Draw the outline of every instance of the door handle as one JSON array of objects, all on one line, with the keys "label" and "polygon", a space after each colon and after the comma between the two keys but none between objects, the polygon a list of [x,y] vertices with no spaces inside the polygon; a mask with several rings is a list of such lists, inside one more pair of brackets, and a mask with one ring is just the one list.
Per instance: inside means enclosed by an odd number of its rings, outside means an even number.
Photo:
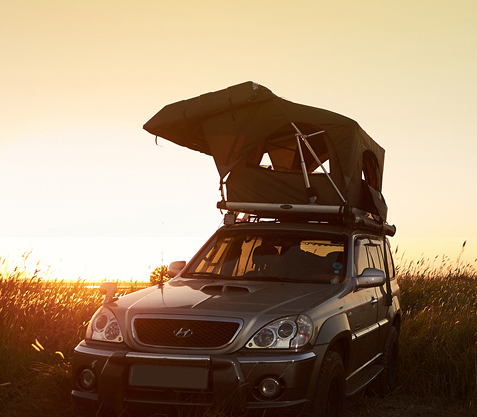
[{"label": "door handle", "polygon": [[371,304],[373,305],[378,303],[378,299],[373,296],[372,298],[371,296],[371,299],[370,304]]}]

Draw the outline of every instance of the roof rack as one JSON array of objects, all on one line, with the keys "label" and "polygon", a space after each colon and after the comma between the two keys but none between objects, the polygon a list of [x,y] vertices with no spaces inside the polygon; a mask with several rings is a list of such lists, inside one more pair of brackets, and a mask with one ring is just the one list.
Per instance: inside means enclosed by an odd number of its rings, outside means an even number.
[{"label": "roof rack", "polygon": [[396,227],[380,220],[371,214],[361,210],[344,205],[340,206],[307,204],[280,204],[245,202],[229,202],[223,200],[217,203],[217,208],[228,211],[227,216],[232,217],[234,223],[238,214],[242,213],[255,216],[257,218],[262,218],[275,219],[279,221],[291,221],[304,222],[302,221],[325,222],[331,224],[345,225],[358,229],[363,229],[393,237],[396,232]]}]

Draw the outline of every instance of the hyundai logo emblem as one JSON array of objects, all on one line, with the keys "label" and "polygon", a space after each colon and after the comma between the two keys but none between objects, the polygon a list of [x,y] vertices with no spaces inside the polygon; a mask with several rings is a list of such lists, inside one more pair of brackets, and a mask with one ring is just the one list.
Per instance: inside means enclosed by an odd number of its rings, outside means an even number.
[{"label": "hyundai logo emblem", "polygon": [[191,329],[189,328],[185,328],[181,327],[180,329],[175,329],[173,332],[174,336],[180,338],[185,338],[190,337],[193,333]]}]

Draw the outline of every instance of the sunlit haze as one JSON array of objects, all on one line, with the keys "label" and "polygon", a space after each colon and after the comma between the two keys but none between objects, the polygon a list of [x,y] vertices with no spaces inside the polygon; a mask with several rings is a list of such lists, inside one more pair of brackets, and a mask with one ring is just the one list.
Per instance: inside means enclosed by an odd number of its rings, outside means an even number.
[{"label": "sunlit haze", "polygon": [[148,279],[150,269],[175,260],[188,260],[219,226],[222,218],[215,204],[220,199],[219,178],[212,158],[155,138],[142,129],[143,124],[166,104],[251,80],[292,101],[331,110],[354,119],[386,150],[383,193],[389,208],[388,220],[398,227],[391,244],[409,259],[446,255],[455,260],[467,240],[462,260],[474,262],[477,255],[476,191],[473,182],[477,177],[475,120],[477,112],[477,5],[473,0],[451,2],[419,1],[259,1],[79,1],[1,1],[0,26],[0,191],[0,257],[16,262],[28,251],[30,266],[66,279]]}]

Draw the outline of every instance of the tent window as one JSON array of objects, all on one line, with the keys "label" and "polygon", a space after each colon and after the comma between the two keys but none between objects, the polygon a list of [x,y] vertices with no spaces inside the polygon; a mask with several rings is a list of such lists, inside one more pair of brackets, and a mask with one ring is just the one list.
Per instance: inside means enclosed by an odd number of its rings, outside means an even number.
[{"label": "tent window", "polygon": [[[277,171],[288,172],[301,172],[300,156],[295,135],[287,134],[286,135],[269,138],[260,145],[252,154],[256,156],[249,157],[248,161],[254,165],[260,160],[259,166],[270,168]],[[308,139],[311,146],[325,168],[329,173],[329,159],[328,150],[323,136],[316,136]],[[309,150],[303,142],[302,149],[306,166],[308,173],[323,173],[322,169]]]},{"label": "tent window", "polygon": [[261,161],[259,165],[262,167],[267,168],[273,168],[273,165],[269,155],[268,152],[265,152],[262,157]]},{"label": "tent window", "polygon": [[379,170],[377,159],[373,152],[368,150],[363,153],[362,170],[362,179],[370,186],[376,190],[380,191],[379,178],[378,174]]},{"label": "tent window", "polygon": [[[290,125],[286,125],[267,137],[251,150],[246,159],[247,163],[252,166],[259,166],[281,172],[292,172],[301,173],[302,169],[295,131]],[[308,137],[308,142],[328,173],[330,172],[329,154],[324,134]],[[305,162],[306,169],[309,174],[320,174],[324,172],[307,147],[302,141],[301,145]],[[300,125],[299,127],[302,132],[306,134],[311,134],[320,130],[317,127],[308,125]]]},{"label": "tent window", "polygon": [[[324,161],[320,159],[324,168],[328,174],[330,172],[330,168],[329,159],[328,159],[325,161]],[[315,173],[324,173],[323,169],[318,165],[318,167],[312,172]]]}]

